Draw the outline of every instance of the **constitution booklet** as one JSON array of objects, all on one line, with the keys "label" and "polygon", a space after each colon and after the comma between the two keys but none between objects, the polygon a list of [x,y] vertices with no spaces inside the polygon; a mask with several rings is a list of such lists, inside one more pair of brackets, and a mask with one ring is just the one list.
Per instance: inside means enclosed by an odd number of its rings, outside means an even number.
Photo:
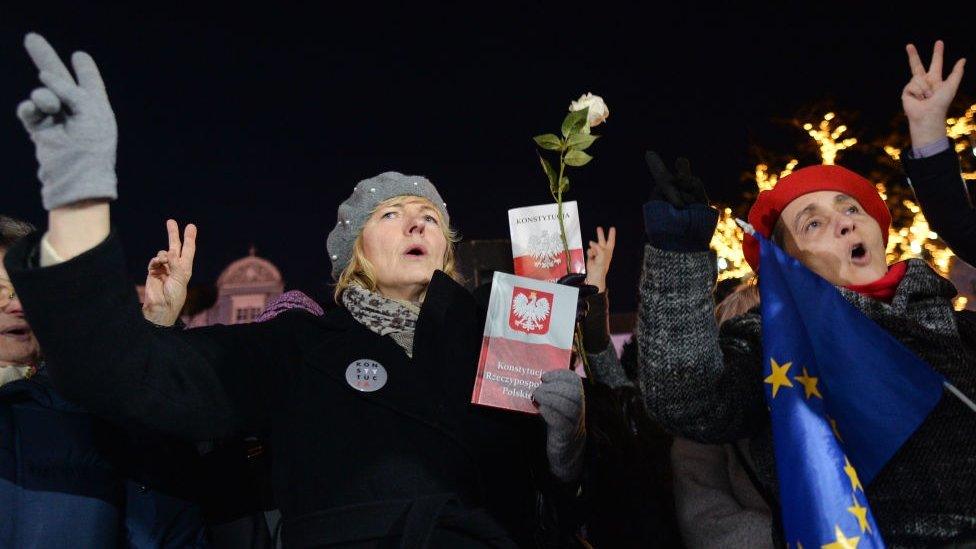
[{"label": "constitution booklet", "polygon": [[493,279],[478,368],[471,403],[531,413],[538,413],[531,399],[532,391],[540,385],[543,372],[569,367],[572,348],[578,293],[578,288],[497,272]]},{"label": "constitution booklet", "polygon": [[563,202],[562,216],[566,231],[569,254],[567,259],[560,233],[558,209],[557,204],[549,204],[510,209],[508,213],[513,252],[515,275],[553,282],[567,274],[567,261],[571,273],[582,273],[586,270],[577,203],[576,201]]}]

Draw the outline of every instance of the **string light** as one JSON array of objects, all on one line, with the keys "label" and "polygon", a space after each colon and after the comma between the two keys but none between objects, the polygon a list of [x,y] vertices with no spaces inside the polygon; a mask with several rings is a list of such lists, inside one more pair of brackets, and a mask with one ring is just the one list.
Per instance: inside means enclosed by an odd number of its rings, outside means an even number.
[{"label": "string light", "polygon": [[718,257],[719,281],[731,278],[740,278],[751,273],[751,269],[745,260],[742,247],[743,231],[736,223],[731,208],[727,207],[721,210],[718,224],[709,246],[715,250]]},{"label": "string light", "polygon": [[803,124],[803,128],[808,134],[819,145],[822,164],[833,165],[839,152],[848,148],[857,143],[857,138],[849,138],[838,141],[841,135],[848,130],[847,125],[840,125],[835,128],[831,129],[831,123],[835,118],[835,113],[830,112],[825,115],[816,128],[810,123]]}]

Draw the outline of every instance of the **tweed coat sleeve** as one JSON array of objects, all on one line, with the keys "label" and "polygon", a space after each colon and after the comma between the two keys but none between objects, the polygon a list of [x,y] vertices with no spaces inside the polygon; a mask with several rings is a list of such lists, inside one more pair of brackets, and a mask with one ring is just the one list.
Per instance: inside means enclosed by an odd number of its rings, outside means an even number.
[{"label": "tweed coat sleeve", "polygon": [[762,389],[760,323],[759,314],[749,313],[725,322],[720,333],[716,323],[712,293],[717,274],[715,252],[670,252],[647,245],[641,279],[637,334],[640,384],[648,411],[669,430],[678,435],[704,443],[731,442],[754,434],[768,421]]},{"label": "tweed coat sleeve", "polygon": [[102,244],[66,262],[43,268],[35,267],[40,234],[29,235],[9,249],[4,260],[44,354],[46,366],[55,385],[64,396],[92,412],[118,422],[140,424],[165,433],[198,440],[229,436],[245,428],[260,428],[287,364],[296,362],[294,345],[288,346],[296,313],[287,314],[267,323],[184,330],[157,327],[143,320],[133,282],[129,279],[118,236],[113,232]]},{"label": "tweed coat sleeve", "polygon": [[602,383],[611,388],[635,385],[627,377],[620,360],[612,343],[600,352],[594,353],[587,353],[590,369],[595,381]]}]

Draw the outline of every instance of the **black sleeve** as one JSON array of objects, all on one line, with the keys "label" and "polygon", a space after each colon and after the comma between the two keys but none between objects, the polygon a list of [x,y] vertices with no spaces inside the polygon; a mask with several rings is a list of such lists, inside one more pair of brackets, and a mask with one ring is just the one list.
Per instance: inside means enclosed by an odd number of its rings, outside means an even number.
[{"label": "black sleeve", "polygon": [[970,264],[976,263],[976,213],[960,171],[959,158],[951,146],[947,150],[930,157],[917,159],[906,152],[902,154],[904,168],[925,216],[932,228],[960,258]]},{"label": "black sleeve", "polygon": [[268,323],[181,330],[156,328],[142,318],[134,285],[127,275],[121,245],[115,232],[94,248],[66,262],[45,268],[31,266],[41,235],[36,233],[19,241],[6,253],[5,264],[23,304],[27,318],[40,343],[45,363],[55,385],[64,396],[92,412],[117,422],[135,423],[181,437],[199,440],[228,436],[244,428],[262,429],[287,365],[297,363],[295,345],[288,345],[297,313],[283,315]]}]

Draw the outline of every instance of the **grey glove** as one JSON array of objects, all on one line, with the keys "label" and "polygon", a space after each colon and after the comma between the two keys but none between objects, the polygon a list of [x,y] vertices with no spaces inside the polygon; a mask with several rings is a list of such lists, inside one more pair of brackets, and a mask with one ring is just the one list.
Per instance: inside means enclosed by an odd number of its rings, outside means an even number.
[{"label": "grey glove", "polygon": [[540,414],[546,424],[547,432],[547,443],[546,448],[551,472],[562,482],[573,482],[577,480],[581,471],[586,438],[584,416],[585,405],[582,381],[576,373],[567,369],[546,372],[541,376],[542,384],[533,391],[532,399],[538,404]]},{"label": "grey glove", "polygon": [[17,108],[17,114],[34,143],[39,164],[38,177],[42,184],[42,198],[45,209],[49,210],[86,199],[115,199],[117,195],[117,182],[115,170],[117,135],[117,126],[99,71],[92,57],[83,52],[75,52],[70,59],[78,81],[72,75],[49,43],[40,34],[28,33],[24,41],[25,48],[39,71],[39,78],[45,87],[34,90],[29,99],[20,103]]}]

